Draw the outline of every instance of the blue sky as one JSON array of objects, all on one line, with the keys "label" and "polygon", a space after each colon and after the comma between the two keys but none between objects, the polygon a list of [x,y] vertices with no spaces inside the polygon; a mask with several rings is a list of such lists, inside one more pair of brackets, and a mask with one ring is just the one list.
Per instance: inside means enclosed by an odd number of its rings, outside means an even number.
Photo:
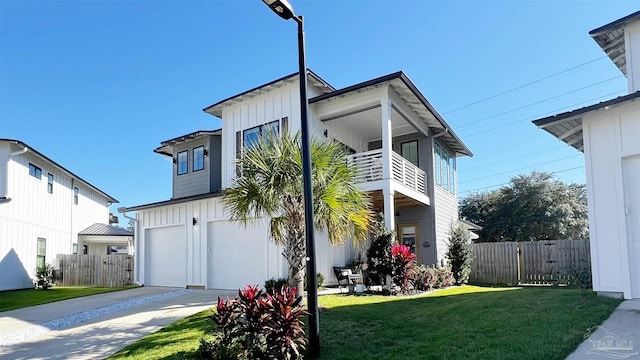
[{"label": "blue sky", "polygon": [[[275,16],[260,0],[147,1],[16,1],[0,0],[0,137],[22,140],[121,201],[118,206],[130,206],[167,199],[171,196],[171,163],[152,151],[161,141],[200,129],[219,128],[219,120],[200,111],[209,104],[297,70],[296,26]],[[508,182],[512,176],[534,170],[558,171],[561,181],[584,183],[584,156],[531,124],[530,120],[626,94],[626,80],[590,37],[588,31],[638,10],[637,1],[390,1],[290,0],[297,13],[305,16],[308,66],[338,89],[399,70],[406,73],[476,155],[458,160],[460,195]],[[462,109],[466,105],[577,66],[594,61],[535,84]]]}]

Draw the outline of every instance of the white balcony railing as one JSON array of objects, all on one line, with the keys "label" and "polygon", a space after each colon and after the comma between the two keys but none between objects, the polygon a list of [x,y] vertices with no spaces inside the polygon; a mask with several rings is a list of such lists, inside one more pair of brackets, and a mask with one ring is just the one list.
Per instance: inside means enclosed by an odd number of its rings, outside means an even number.
[{"label": "white balcony railing", "polygon": [[[399,183],[422,194],[426,194],[426,173],[422,170],[395,152],[392,152],[392,179]],[[375,150],[349,155],[348,158],[352,163],[356,165],[356,182],[360,183],[381,180],[383,179],[383,172],[382,149]]]}]

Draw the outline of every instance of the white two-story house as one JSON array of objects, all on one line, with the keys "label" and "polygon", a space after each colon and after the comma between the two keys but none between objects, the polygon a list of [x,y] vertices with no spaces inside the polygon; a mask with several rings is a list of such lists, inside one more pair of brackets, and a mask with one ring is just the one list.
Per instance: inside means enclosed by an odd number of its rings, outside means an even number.
[{"label": "white two-story house", "polygon": [[[85,251],[84,245],[78,250],[79,233],[95,224],[110,223],[109,205],[118,202],[114,198],[23,142],[18,140],[0,139],[0,291],[33,287],[32,281],[36,267],[53,263],[57,254],[81,253]],[[107,246],[104,244],[91,244],[90,238],[86,243],[87,248]]]},{"label": "white two-story house", "polygon": [[[266,220],[246,228],[229,220],[222,203],[224,189],[233,186],[236,173],[236,159],[245,145],[266,129],[287,130],[295,134],[300,128],[299,76],[295,73],[220,101],[204,109],[207,113],[222,119],[222,129],[199,131],[165,141],[154,151],[173,159],[173,196],[170,200],[118,209],[122,212],[136,212],[136,280],[147,285],[236,289],[247,284],[262,284],[268,277],[286,277],[286,265],[278,247],[268,239],[268,224]],[[308,71],[309,117],[312,136],[341,142],[350,154],[349,158],[358,166],[358,185],[369,193],[376,211],[384,212],[386,226],[397,231],[398,240],[411,247],[419,262],[425,264],[439,264],[443,262],[449,228],[458,220],[457,196],[456,157],[473,155],[444,120],[402,71],[337,90],[313,72]],[[345,265],[362,249],[355,249],[348,238],[344,246],[330,247],[326,234],[318,233],[316,237],[317,268],[326,278],[328,283],[336,283],[331,267]]]},{"label": "white two-story house", "polygon": [[629,298],[640,298],[640,10],[593,30],[589,33],[615,65],[627,78],[628,94],[620,97],[571,111],[536,120],[534,124],[571,146],[584,153],[585,161],[593,287],[600,294]]}]

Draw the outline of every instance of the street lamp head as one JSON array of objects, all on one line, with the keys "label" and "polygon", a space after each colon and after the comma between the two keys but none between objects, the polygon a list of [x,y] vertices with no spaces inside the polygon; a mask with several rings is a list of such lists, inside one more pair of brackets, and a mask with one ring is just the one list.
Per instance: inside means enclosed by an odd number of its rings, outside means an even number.
[{"label": "street lamp head", "polygon": [[294,12],[292,7],[287,0],[262,0],[266,5],[274,11],[277,15],[286,20],[288,20],[294,17]]}]

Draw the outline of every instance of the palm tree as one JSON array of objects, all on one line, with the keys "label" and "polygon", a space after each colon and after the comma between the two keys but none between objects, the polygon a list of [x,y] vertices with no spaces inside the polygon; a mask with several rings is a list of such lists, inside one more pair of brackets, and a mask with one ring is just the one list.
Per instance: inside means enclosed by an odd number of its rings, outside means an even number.
[{"label": "palm tree", "polygon": [[[270,217],[270,237],[276,243],[283,246],[283,255],[288,263],[289,286],[298,288],[298,294],[303,294],[303,275],[306,254],[301,149],[300,135],[292,136],[286,132],[280,136],[266,132],[257,142],[245,149],[237,164],[242,175],[237,178],[233,187],[225,191],[224,202],[233,220],[241,222],[245,225],[264,217]],[[314,221],[316,229],[327,232],[329,241],[333,245],[343,244],[346,239],[353,239],[355,244],[365,243],[372,217],[370,202],[368,195],[354,186],[355,167],[347,161],[341,145],[336,142],[323,141],[313,138],[310,143],[311,148]]]}]

